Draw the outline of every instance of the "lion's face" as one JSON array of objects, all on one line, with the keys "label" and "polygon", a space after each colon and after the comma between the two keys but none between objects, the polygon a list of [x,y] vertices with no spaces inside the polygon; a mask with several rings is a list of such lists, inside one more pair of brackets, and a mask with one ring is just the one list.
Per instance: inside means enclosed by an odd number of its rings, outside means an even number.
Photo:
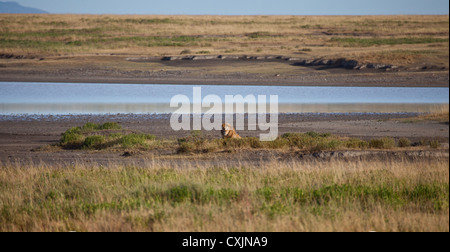
[{"label": "lion's face", "polygon": [[222,124],[222,134],[223,136],[227,136],[230,135],[230,134],[233,129],[230,124]]},{"label": "lion's face", "polygon": [[226,124],[222,124],[222,130],[221,132],[223,137],[226,138],[241,138],[236,132],[233,127],[229,124],[228,123]]}]

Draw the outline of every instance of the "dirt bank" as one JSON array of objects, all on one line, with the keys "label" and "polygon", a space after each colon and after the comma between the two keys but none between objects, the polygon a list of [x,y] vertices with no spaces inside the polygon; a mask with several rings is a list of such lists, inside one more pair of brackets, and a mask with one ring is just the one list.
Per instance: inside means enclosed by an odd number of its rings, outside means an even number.
[{"label": "dirt bank", "polygon": [[246,85],[315,86],[383,86],[406,87],[449,87],[449,70],[430,67],[408,68],[401,67],[389,68],[370,68],[366,66],[359,70],[345,67],[349,65],[353,66],[354,62],[344,61],[331,63],[320,61],[316,63],[299,59],[293,60],[288,60],[284,58],[274,58],[242,57],[221,59],[215,58],[211,59],[187,60],[180,59],[174,60],[162,60],[162,58],[134,58],[129,56],[91,56],[55,57],[32,59],[0,59],[0,82],[63,82],[161,84]]}]

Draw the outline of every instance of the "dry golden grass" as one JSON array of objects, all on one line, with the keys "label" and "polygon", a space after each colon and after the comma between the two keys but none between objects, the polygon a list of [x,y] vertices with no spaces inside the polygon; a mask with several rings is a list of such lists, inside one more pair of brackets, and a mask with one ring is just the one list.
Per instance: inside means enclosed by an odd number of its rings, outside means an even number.
[{"label": "dry golden grass", "polygon": [[449,231],[449,160],[421,161],[410,162],[406,161],[310,162],[284,162],[274,160],[259,166],[242,160],[240,167],[231,167],[224,162],[213,166],[204,161],[197,165],[174,162],[169,164],[150,159],[145,168],[111,164],[107,167],[91,166],[82,163],[71,166],[50,167],[43,165],[28,165],[24,166],[0,165],[0,231],[364,231]]},{"label": "dry golden grass", "polygon": [[185,51],[194,54],[238,54],[289,55],[307,58],[338,58],[343,57],[369,62],[392,63],[403,65],[414,64],[420,61],[448,67],[449,29],[449,16],[443,16],[132,16],[60,15],[0,15],[0,53],[51,55],[75,55],[99,53],[110,54],[124,54],[160,56],[165,55],[178,55]]},{"label": "dry golden grass", "polygon": [[402,122],[411,122],[411,123],[427,121],[434,121],[436,122],[449,124],[450,120],[449,115],[449,106],[447,105],[441,105],[443,106],[436,107],[433,111],[433,112],[425,114],[415,117],[411,118],[401,119]]},{"label": "dry golden grass", "polygon": [[449,122],[449,112],[447,111],[448,112],[437,113],[433,113],[421,116],[418,118],[419,120],[434,121],[443,122],[448,124]]}]

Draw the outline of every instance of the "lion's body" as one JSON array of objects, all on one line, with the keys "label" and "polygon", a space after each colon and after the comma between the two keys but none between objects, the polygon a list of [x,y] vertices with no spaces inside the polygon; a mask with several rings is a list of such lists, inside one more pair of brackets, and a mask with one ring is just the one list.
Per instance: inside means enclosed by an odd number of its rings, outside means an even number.
[{"label": "lion's body", "polygon": [[222,124],[222,130],[221,132],[224,139],[231,138],[237,139],[241,139],[241,137],[239,136],[235,130],[231,125],[227,123],[228,124]]}]

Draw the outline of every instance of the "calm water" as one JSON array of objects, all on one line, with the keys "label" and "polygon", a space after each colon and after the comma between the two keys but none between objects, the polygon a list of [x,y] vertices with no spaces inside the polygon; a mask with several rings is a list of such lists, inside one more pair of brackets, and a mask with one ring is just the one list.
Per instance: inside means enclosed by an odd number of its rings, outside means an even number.
[{"label": "calm water", "polygon": [[[193,92],[193,85],[95,84],[61,83],[14,83],[2,82],[0,86],[0,114],[101,114],[124,113],[171,113],[177,108],[170,108],[169,104],[172,97],[179,94],[186,95],[192,102]],[[261,95],[278,95],[279,101],[279,112],[285,113],[310,112],[332,113],[337,112],[427,112],[443,105],[448,106],[449,100],[449,88],[401,88],[379,87],[294,87],[264,86],[260,87],[250,86],[207,86],[195,85],[202,88],[202,98],[211,94],[217,95],[225,102],[225,95],[253,95],[257,97]]]}]

